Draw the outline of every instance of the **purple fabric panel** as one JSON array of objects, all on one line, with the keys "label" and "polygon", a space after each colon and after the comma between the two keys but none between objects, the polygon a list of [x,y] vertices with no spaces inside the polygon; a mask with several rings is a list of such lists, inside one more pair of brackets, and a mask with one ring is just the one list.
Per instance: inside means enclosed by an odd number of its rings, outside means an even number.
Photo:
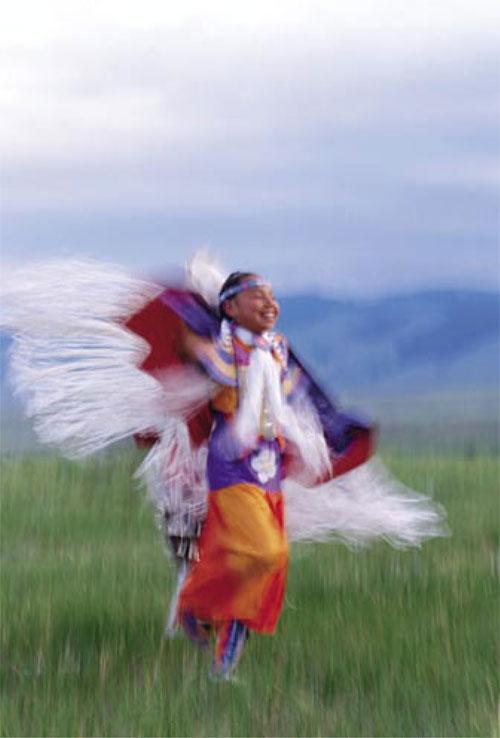
[{"label": "purple fabric panel", "polygon": [[319,386],[310,373],[292,350],[290,350],[289,359],[289,366],[293,363],[297,364],[303,372],[300,382],[300,388],[307,393],[317,412],[322,425],[326,441],[330,449],[337,454],[341,454],[347,450],[353,440],[361,433],[373,432],[374,426],[370,421],[354,414],[340,411]]},{"label": "purple fabric panel", "polygon": [[220,323],[219,319],[215,311],[197,294],[183,290],[169,288],[160,295],[160,300],[176,313],[195,333],[204,337],[212,337],[218,334]]},{"label": "purple fabric panel", "polygon": [[[221,414],[215,412],[216,420],[209,442],[207,465],[207,473],[209,490],[214,491],[222,488],[247,482],[258,486],[267,491],[280,491],[282,477],[281,452],[278,441],[260,441],[259,447],[254,451],[241,458],[241,450],[231,433],[229,426]],[[256,471],[252,466],[252,462],[264,448],[275,453],[276,463],[275,473],[264,482],[260,480]]]},{"label": "purple fabric panel", "polygon": [[213,380],[223,386],[237,387],[238,383],[236,379],[232,379],[223,374],[211,360],[202,356],[198,356],[198,363]]},{"label": "purple fabric panel", "polygon": [[[179,316],[196,334],[202,337],[212,339],[215,349],[222,361],[232,365],[233,357],[225,352],[217,339],[220,328],[220,322],[216,314],[199,295],[187,291],[169,288],[160,295],[160,300]],[[212,362],[209,356],[204,356],[201,351],[198,361],[200,365],[214,380],[222,385],[237,386],[237,381],[230,378],[220,371],[216,364]]]}]

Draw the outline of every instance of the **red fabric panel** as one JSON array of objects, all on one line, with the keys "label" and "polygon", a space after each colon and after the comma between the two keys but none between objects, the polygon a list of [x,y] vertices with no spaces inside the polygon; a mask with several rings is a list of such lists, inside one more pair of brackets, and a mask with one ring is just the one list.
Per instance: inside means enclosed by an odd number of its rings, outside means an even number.
[{"label": "red fabric panel", "polygon": [[375,443],[375,434],[372,428],[365,431],[361,431],[348,447],[347,451],[333,460],[333,473],[331,479],[339,476],[353,469],[368,460],[374,451]]},{"label": "red fabric panel", "polygon": [[[123,322],[126,327],[147,341],[150,347],[150,351],[138,368],[154,376],[156,376],[169,367],[180,366],[186,363],[182,356],[182,347],[181,340],[184,323],[175,313],[157,297]],[[197,447],[208,439],[212,424],[212,416],[208,403],[200,412],[188,421],[188,428],[192,443]],[[151,447],[159,438],[153,433],[135,435],[136,444],[140,447]]]},{"label": "red fabric panel", "polygon": [[153,375],[157,372],[171,366],[182,364],[180,339],[183,325],[181,319],[169,308],[156,298],[126,320],[125,325],[129,329],[146,340],[150,346],[150,351],[139,368]]},{"label": "red fabric panel", "polygon": [[[368,460],[374,452],[376,437],[375,428],[364,430],[358,429],[356,437],[350,443],[346,450],[340,455],[332,457],[332,473],[313,480],[305,486],[314,486],[322,484],[351,470]],[[300,470],[302,463],[299,451],[295,445],[289,441],[287,441],[282,460],[283,478],[290,477],[293,479]]]},{"label": "red fabric panel", "polygon": [[190,419],[187,423],[191,441],[196,448],[201,445],[206,441],[207,441],[211,431],[213,422],[213,416],[208,402],[194,417]]}]

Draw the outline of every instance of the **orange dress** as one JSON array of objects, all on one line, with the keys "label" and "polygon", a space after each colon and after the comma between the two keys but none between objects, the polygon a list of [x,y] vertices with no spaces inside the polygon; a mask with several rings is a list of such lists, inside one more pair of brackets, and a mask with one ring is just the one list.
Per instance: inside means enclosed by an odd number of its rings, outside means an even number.
[{"label": "orange dress", "polygon": [[[283,495],[281,489],[283,450],[283,441],[279,438],[268,440],[260,438],[256,448],[235,456],[231,440],[231,424],[238,405],[238,389],[234,387],[223,387],[212,403],[215,420],[214,428],[210,437],[207,469],[209,484],[208,509],[199,542],[199,560],[191,568],[179,597],[178,619],[187,614],[214,625],[236,619],[252,630],[264,633],[273,633],[281,611],[285,590],[288,560],[288,546],[284,523]],[[250,349],[238,343],[235,351],[246,354],[239,358],[247,361]]]}]

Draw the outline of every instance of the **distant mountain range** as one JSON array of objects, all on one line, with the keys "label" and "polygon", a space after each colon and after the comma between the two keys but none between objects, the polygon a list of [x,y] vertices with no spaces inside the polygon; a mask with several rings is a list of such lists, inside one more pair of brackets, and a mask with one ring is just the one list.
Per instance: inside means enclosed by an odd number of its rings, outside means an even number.
[{"label": "distant mountain range", "polygon": [[471,291],[428,291],[414,294],[360,301],[334,300],[307,295],[286,297],[282,301],[282,317],[279,325],[303,358],[317,373],[324,384],[337,392],[350,392],[383,395],[424,393],[447,390],[468,390],[479,387],[497,387],[499,378],[500,336],[499,294]]},{"label": "distant mountain range", "polygon": [[[359,400],[378,417],[401,423],[407,414],[410,421],[418,420],[419,411],[425,407],[425,416],[447,417],[447,422],[460,422],[463,416],[478,422],[487,419],[495,424],[498,420],[498,396],[500,353],[500,303],[498,294],[473,291],[426,291],[413,294],[379,298],[367,301],[338,300],[310,295],[282,297],[279,330],[285,333],[305,364],[313,370],[323,386],[341,400]],[[6,378],[7,356],[10,337],[0,335],[0,361],[5,435],[10,437],[19,424],[20,407],[12,398]],[[415,395],[425,399],[418,403],[414,402]]]}]

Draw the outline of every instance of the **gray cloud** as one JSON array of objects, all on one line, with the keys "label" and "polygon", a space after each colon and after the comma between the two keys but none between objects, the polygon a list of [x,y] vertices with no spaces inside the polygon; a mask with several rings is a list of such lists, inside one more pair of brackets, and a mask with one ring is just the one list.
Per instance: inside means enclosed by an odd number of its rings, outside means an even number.
[{"label": "gray cloud", "polygon": [[74,251],[106,256],[146,267],[181,258],[198,245],[209,243],[232,267],[248,261],[281,284],[361,293],[415,288],[426,284],[494,287],[497,260],[498,134],[498,75],[492,43],[460,45],[464,30],[441,45],[426,43],[425,27],[406,34],[406,49],[385,35],[385,44],[373,38],[361,49],[367,35],[333,38],[327,32],[292,36],[242,34],[233,37],[225,31],[203,30],[195,22],[178,32],[111,33],[107,44],[87,37],[33,48],[23,58],[20,47],[12,51],[13,66],[24,83],[13,89],[6,125],[11,144],[4,156],[4,259]]}]

